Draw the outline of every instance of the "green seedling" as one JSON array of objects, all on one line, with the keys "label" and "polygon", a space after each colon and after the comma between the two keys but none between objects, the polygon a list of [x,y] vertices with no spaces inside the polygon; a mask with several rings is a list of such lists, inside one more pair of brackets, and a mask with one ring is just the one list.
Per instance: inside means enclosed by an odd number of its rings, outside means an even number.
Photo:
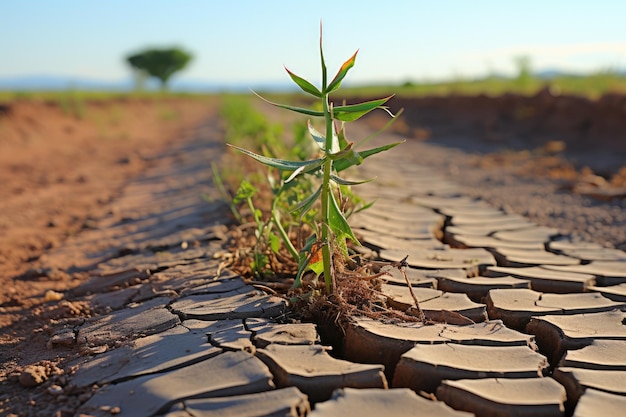
[{"label": "green seedling", "polygon": [[251,183],[244,179],[241,183],[233,200],[233,204],[239,204],[243,202],[247,203],[253,217],[256,228],[255,232],[256,242],[256,246],[253,252],[253,261],[251,268],[258,277],[262,277],[266,274],[269,261],[269,257],[260,247],[269,246],[274,253],[278,253],[280,246],[280,238],[273,233],[271,227],[272,223],[267,223],[262,220],[262,211],[254,206],[252,198],[258,191]]},{"label": "green seedling", "polygon": [[[213,161],[211,165],[213,176],[213,182],[215,186],[216,186],[222,197],[227,203],[234,217],[238,222],[242,222],[242,217],[237,208],[237,206],[234,202],[227,190],[221,175],[220,171],[217,166]],[[206,194],[202,194],[202,198],[209,202],[213,202]]]},{"label": "green seedling", "polygon": [[85,101],[81,94],[72,89],[71,89],[59,95],[59,103],[63,112],[67,115],[71,116],[77,119],[81,120],[85,118],[86,108]]},{"label": "green seedling", "polygon": [[320,133],[309,120],[306,128],[319,150],[319,157],[303,161],[293,161],[261,155],[240,147],[228,144],[239,151],[268,166],[288,173],[277,194],[279,194],[293,182],[306,175],[321,178],[321,183],[317,189],[296,204],[295,210],[302,216],[310,210],[318,201],[321,205],[317,233],[308,239],[303,250],[298,254],[299,268],[294,286],[300,285],[303,272],[310,269],[318,274],[323,273],[327,294],[333,291],[334,264],[342,260],[334,257],[347,257],[347,239],[359,244],[338,202],[341,186],[350,186],[370,181],[350,181],[339,176],[341,172],[353,166],[361,164],[365,158],[395,147],[399,142],[358,152],[354,147],[354,143],[348,141],[345,135],[344,123],[354,121],[376,109],[386,110],[393,117],[385,105],[391,96],[355,104],[335,106],[329,99],[330,94],[338,90],[349,70],[354,66],[358,51],[345,61],[333,79],[328,81],[326,64],[324,58],[320,25],[320,54],[322,81],[321,89],[316,87],[308,81],[285,68],[289,76],[303,91],[319,100],[322,110],[298,107],[285,104],[274,103],[259,96],[264,101],[275,106],[298,113],[323,119],[324,123],[324,133]]}]

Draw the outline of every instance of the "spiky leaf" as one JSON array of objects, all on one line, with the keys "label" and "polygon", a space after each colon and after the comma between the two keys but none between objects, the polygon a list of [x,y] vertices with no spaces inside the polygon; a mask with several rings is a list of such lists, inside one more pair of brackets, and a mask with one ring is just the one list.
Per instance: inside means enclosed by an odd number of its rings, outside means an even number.
[{"label": "spiky leaf", "polygon": [[363,180],[355,181],[343,179],[335,175],[331,174],[331,179],[336,183],[340,185],[342,185],[349,186],[362,184],[374,181],[376,179],[374,178]]},{"label": "spiky leaf", "polygon": [[317,159],[305,161],[290,161],[274,158],[270,158],[231,144],[227,144],[227,146],[231,147],[242,153],[249,156],[267,166],[284,171],[294,171],[301,169],[301,173],[309,173],[318,170],[323,164],[325,159]]},{"label": "spiky leaf", "polygon": [[292,173],[284,182],[287,183],[289,183],[304,171],[305,166],[301,166],[303,167],[300,167],[294,171]]},{"label": "spiky leaf", "polygon": [[299,212],[301,218],[310,210],[314,203],[318,200],[322,189],[321,185],[316,191],[316,192],[312,194],[308,197],[300,202],[290,211],[292,212]]},{"label": "spiky leaf", "polygon": [[350,68],[354,66],[358,50],[346,61],[345,61],[334,78],[328,86],[325,91],[327,94],[339,88],[342,81],[345,77]]},{"label": "spiky leaf", "polygon": [[266,99],[260,95],[253,91],[252,91],[255,95],[265,102],[271,105],[299,113],[311,116],[320,117],[324,117],[324,112],[320,111],[304,108],[277,103],[271,101]]},{"label": "spiky leaf", "polygon": [[319,40],[320,58],[321,62],[322,78],[322,89],[325,90],[327,86],[327,69],[323,53],[323,46],[322,27],[322,23],[320,20],[320,35]]},{"label": "spiky leaf", "polygon": [[288,73],[291,78],[303,91],[316,97],[321,98],[323,94],[315,86],[305,79],[295,74],[285,67],[285,69]]},{"label": "spiky leaf", "polygon": [[359,145],[365,144],[386,130],[394,123],[398,120],[400,115],[403,113],[404,109],[402,107],[393,117],[386,122],[384,126],[377,131],[369,135],[365,138],[359,141],[358,144]]},{"label": "spiky leaf", "polygon": [[[359,152],[360,158],[361,156],[361,161],[368,157],[381,152],[386,151],[404,142],[405,141],[398,142],[386,145]],[[343,159],[334,162],[333,166],[336,171],[340,172],[356,164],[352,161],[347,159]]]},{"label": "spiky leaf", "polygon": [[360,153],[353,149],[352,149],[350,153],[344,158],[341,160],[347,162],[353,165],[359,165],[363,162],[363,158]]},{"label": "spiky leaf", "polygon": [[[301,279],[304,272],[308,269],[311,258],[310,254],[315,243],[318,237],[313,233],[306,241],[305,245],[299,253],[298,258],[298,271],[292,288],[298,288],[302,286]],[[322,272],[316,272],[317,276]]]},{"label": "spiky leaf", "polygon": [[[338,130],[337,135],[339,143],[341,149],[345,149],[348,145],[348,141],[345,134],[345,125],[346,124],[342,123],[341,129]],[[336,130],[336,125],[335,128]]]},{"label": "spiky leaf", "polygon": [[328,155],[329,158],[334,161],[335,160],[340,160],[345,158],[350,159],[354,158],[355,156],[355,151],[352,149],[354,145],[354,143],[350,143],[343,149],[336,153]]},{"label": "spiky leaf", "polygon": [[359,241],[354,234],[346,219],[338,206],[337,202],[333,193],[331,191],[330,196],[329,213],[329,225],[332,231],[339,240],[341,241],[345,240],[346,237],[349,238],[357,244],[360,245]]},{"label": "spiky leaf", "polygon": [[375,204],[376,200],[370,202],[365,204],[354,211],[353,214],[363,211],[364,211],[370,208]]},{"label": "spiky leaf", "polygon": [[334,107],[333,115],[335,119],[346,122],[350,122],[356,120],[375,109],[384,107],[382,105],[394,96],[390,96],[388,97],[379,99],[355,104]]},{"label": "spiky leaf", "polygon": [[[325,136],[314,128],[309,120],[307,120],[307,125],[309,132],[321,150],[325,151],[325,144],[326,140]],[[339,141],[335,130],[333,127],[333,133],[332,144],[331,148],[330,153],[336,153],[340,151]]]}]

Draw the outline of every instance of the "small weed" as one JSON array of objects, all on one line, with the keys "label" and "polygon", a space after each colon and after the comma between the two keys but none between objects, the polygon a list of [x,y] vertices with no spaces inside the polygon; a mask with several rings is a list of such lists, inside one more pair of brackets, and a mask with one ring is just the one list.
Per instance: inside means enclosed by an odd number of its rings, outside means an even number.
[{"label": "small weed", "polygon": [[[220,171],[216,164],[212,162],[211,165],[213,176],[213,182],[222,196],[224,201],[228,202],[231,211],[234,217],[238,222],[242,222],[242,217],[238,210],[237,205],[233,202],[234,198],[230,196],[228,192]],[[209,202],[214,202],[207,195],[203,195],[204,199]]]},{"label": "small weed", "polygon": [[73,117],[80,120],[84,119],[86,114],[86,106],[85,101],[81,94],[73,90],[69,90],[64,93],[58,96],[58,103],[65,114]]},{"label": "small weed", "polygon": [[262,219],[262,214],[261,210],[255,207],[252,198],[258,191],[251,183],[244,179],[240,184],[233,201],[234,205],[245,202],[250,210],[256,226],[255,234],[256,242],[253,252],[253,260],[250,266],[255,275],[261,279],[272,270],[268,267],[270,263],[270,258],[263,249],[269,247],[273,253],[278,254],[280,249],[281,243],[280,237],[273,233],[272,226],[273,222],[264,222]]}]

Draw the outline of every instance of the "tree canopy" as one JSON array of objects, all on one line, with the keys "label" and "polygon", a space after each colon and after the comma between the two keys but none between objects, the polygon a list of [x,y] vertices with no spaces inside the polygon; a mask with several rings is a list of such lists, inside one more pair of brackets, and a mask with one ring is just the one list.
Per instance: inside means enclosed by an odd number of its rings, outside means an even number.
[{"label": "tree canopy", "polygon": [[168,82],[173,74],[183,69],[192,59],[192,55],[178,48],[172,48],[168,49],[150,49],[128,56],[126,59],[130,66],[136,70],[143,72],[160,80],[162,90],[166,90]]}]

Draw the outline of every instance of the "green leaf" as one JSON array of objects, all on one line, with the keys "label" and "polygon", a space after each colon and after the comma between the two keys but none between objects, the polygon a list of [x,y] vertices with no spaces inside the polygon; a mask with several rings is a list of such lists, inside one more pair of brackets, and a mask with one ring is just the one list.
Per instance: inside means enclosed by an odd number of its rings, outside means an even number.
[{"label": "green leaf", "polygon": [[[398,142],[382,146],[359,152],[360,157],[361,155],[361,161],[368,157],[381,152],[386,151],[406,141]],[[333,166],[337,172],[340,172],[356,164],[354,163],[355,162],[345,159],[334,161]]]},{"label": "green leaf", "polygon": [[328,86],[325,91],[326,95],[327,94],[337,89],[338,89],[342,81],[345,77],[349,69],[354,66],[358,50],[357,50],[350,59],[349,59],[343,64],[334,78]]},{"label": "green leaf", "polygon": [[346,156],[346,157],[341,160],[343,161],[347,161],[347,162],[352,164],[353,165],[360,165],[363,161],[364,158],[360,155],[360,153],[353,149],[352,149],[351,153]]},{"label": "green leaf", "polygon": [[373,206],[375,204],[376,200],[374,200],[370,202],[365,204],[354,211],[353,214],[361,212],[366,210]]},{"label": "green leaf", "polygon": [[277,254],[279,253],[280,248],[281,244],[281,240],[278,236],[274,234],[270,234],[268,238],[270,247],[273,252]]},{"label": "green leaf", "polygon": [[320,186],[315,193],[312,194],[308,197],[297,204],[290,212],[294,213],[295,212],[299,212],[301,218],[310,210],[314,203],[318,200],[322,190],[322,186]]},{"label": "green leaf", "polygon": [[334,160],[338,160],[345,159],[345,158],[350,159],[354,158],[356,152],[352,149],[354,143],[349,143],[346,148],[336,153],[327,156],[334,161]]},{"label": "green leaf", "polygon": [[289,183],[304,171],[305,166],[301,166],[303,167],[300,167],[294,171],[292,173],[288,178],[284,180],[285,183]]},{"label": "green leaf", "polygon": [[[313,127],[310,121],[311,120],[307,120],[307,125],[309,132],[321,150],[326,152],[325,148],[325,144],[326,140],[324,135]],[[336,153],[340,151],[339,142],[336,132],[333,125],[333,133],[332,144],[331,148],[330,153]]]},{"label": "green leaf", "polygon": [[316,262],[311,262],[307,264],[307,269],[311,270],[319,277],[322,272],[324,271],[323,261],[321,260]]},{"label": "green leaf", "polygon": [[384,126],[377,131],[369,135],[365,138],[361,140],[357,143],[357,146],[362,145],[368,142],[386,130],[394,123],[398,120],[400,115],[403,113],[404,109],[402,107],[393,117],[386,122]]},{"label": "green leaf", "polygon": [[355,104],[334,107],[333,115],[335,119],[342,121],[349,122],[356,120],[373,110],[379,108],[384,108],[381,106],[394,96],[390,96],[388,97],[379,99]]},{"label": "green leaf", "polygon": [[304,172],[304,168],[306,167],[301,167],[292,172],[291,175],[285,180],[285,184],[287,184],[294,180],[296,177]]},{"label": "green leaf", "polygon": [[303,248],[299,253],[298,258],[298,271],[294,283],[291,288],[298,288],[302,286],[301,279],[303,274],[307,269],[308,264],[310,259],[310,253],[314,244],[318,237],[314,234],[307,239]]},{"label": "green leaf", "polygon": [[318,159],[306,161],[290,161],[263,156],[231,144],[227,144],[227,146],[231,147],[242,153],[249,156],[265,165],[284,171],[295,171],[301,168],[303,173],[309,173],[318,170],[323,164],[325,159]]},{"label": "green leaf", "polygon": [[255,253],[253,260],[250,265],[253,270],[257,276],[262,277],[267,271],[268,273],[267,266],[269,263],[269,258],[267,255],[259,253]]},{"label": "green leaf", "polygon": [[339,143],[341,149],[345,149],[348,145],[348,141],[345,135],[345,125],[343,122],[341,128],[338,132],[337,135]]},{"label": "green leaf", "polygon": [[347,237],[349,238],[357,244],[360,245],[359,241],[355,236],[343,214],[337,204],[334,194],[331,191],[330,196],[329,213],[329,225],[335,236],[341,240],[343,240]]},{"label": "green leaf", "polygon": [[239,186],[236,194],[233,199],[233,203],[238,204],[252,197],[258,191],[251,183],[244,179],[241,182]]},{"label": "green leaf", "polygon": [[320,58],[321,62],[322,78],[322,91],[326,90],[327,86],[327,68],[325,62],[325,58],[324,60],[322,41],[323,40],[322,33],[322,23],[320,20],[320,35],[319,40]]},{"label": "green leaf", "polygon": [[256,92],[252,91],[254,94],[265,102],[271,105],[281,108],[293,111],[298,113],[305,114],[311,116],[320,117],[324,116],[324,112],[310,109],[292,106],[273,102],[268,100],[256,93]]},{"label": "green leaf", "polygon": [[331,174],[331,179],[336,183],[340,185],[347,185],[345,186],[357,185],[366,183],[371,182],[375,180],[375,178],[357,181],[347,180]]},{"label": "green leaf", "polygon": [[310,120],[307,120],[307,126],[309,133],[312,137],[321,150],[324,151],[325,145],[325,137],[311,125]]},{"label": "green leaf", "polygon": [[303,91],[316,97],[321,98],[323,94],[315,86],[308,81],[291,72],[290,70],[285,67],[285,69],[288,73],[291,78]]}]

